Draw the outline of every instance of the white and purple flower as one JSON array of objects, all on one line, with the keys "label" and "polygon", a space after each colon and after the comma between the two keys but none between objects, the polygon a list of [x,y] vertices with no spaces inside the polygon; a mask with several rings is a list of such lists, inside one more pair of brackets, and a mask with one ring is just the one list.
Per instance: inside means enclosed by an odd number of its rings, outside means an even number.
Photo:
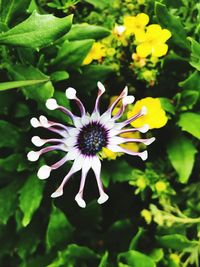
[{"label": "white and purple flower", "polygon": [[[127,105],[134,103],[134,96],[128,95],[128,90],[126,86],[120,95],[102,115],[100,115],[99,106],[99,102],[102,95],[105,91],[105,88],[102,83],[98,82],[98,94],[96,100],[94,109],[91,115],[87,114],[81,101],[76,95],[76,90],[70,87],[66,91],[66,98],[75,100],[80,110],[81,116],[77,116],[64,107],[57,104],[56,100],[52,98],[47,100],[46,107],[51,110],[57,109],[65,113],[72,121],[74,127],[65,125],[47,120],[46,116],[40,116],[38,121],[37,117],[31,119],[31,124],[34,128],[43,127],[54,133],[58,134],[61,138],[43,139],[37,136],[32,137],[32,142],[35,146],[40,147],[48,143],[53,143],[54,145],[43,148],[38,151],[30,151],[27,156],[29,161],[37,161],[42,154],[55,150],[60,150],[67,153],[62,159],[50,166],[45,165],[40,168],[37,174],[39,179],[47,179],[50,175],[51,171],[57,169],[68,161],[74,161],[71,168],[56,191],[51,196],[53,199],[62,195],[64,186],[71,176],[82,169],[82,173],[79,191],[75,198],[79,206],[83,208],[86,206],[83,196],[84,187],[87,174],[90,169],[94,170],[100,196],[97,203],[101,204],[108,200],[108,196],[104,191],[100,177],[101,171],[101,162],[99,158],[99,154],[104,147],[114,152],[120,152],[135,156],[139,156],[142,160],[147,160],[147,151],[139,152],[134,152],[121,147],[120,144],[131,142],[143,143],[147,145],[151,144],[155,139],[154,137],[147,139],[122,138],[119,135],[123,133],[139,131],[139,132],[143,133],[147,132],[149,128],[147,124],[139,128],[124,128],[133,121],[147,113],[145,106],[135,115],[129,119],[122,122],[116,122],[122,115]],[[112,112],[114,108],[121,99],[122,105],[119,111],[116,115],[112,116]]]}]

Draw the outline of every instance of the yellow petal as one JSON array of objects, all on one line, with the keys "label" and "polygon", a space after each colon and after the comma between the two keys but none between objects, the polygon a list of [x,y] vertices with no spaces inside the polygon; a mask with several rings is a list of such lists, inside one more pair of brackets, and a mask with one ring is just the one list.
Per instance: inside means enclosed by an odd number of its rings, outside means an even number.
[{"label": "yellow petal", "polygon": [[145,41],[146,37],[145,31],[143,30],[135,30],[135,39],[137,43],[141,43]]},{"label": "yellow petal", "polygon": [[171,37],[171,32],[169,30],[165,29],[163,29],[161,33],[160,40],[160,41],[164,43],[165,42]]},{"label": "yellow petal", "polygon": [[83,65],[87,65],[91,63],[93,59],[90,55],[91,54],[88,54],[83,61],[82,65],[83,63]]},{"label": "yellow petal", "polygon": [[147,32],[146,30],[147,39],[153,40],[151,39],[159,38],[161,35],[162,30],[160,26],[161,25],[156,24],[152,24],[148,26],[147,27]]},{"label": "yellow petal", "polygon": [[147,43],[141,43],[143,44],[139,44],[136,48],[137,53],[139,56],[144,58],[151,54],[152,47]]},{"label": "yellow petal", "polygon": [[160,57],[166,55],[166,54],[168,50],[168,45],[160,43],[161,44],[155,44],[157,45],[153,46],[152,51],[152,55],[156,57]]},{"label": "yellow petal", "polygon": [[148,24],[149,20],[149,16],[148,15],[144,13],[141,13],[137,15],[136,18],[137,24],[138,24],[144,27],[145,26]]}]

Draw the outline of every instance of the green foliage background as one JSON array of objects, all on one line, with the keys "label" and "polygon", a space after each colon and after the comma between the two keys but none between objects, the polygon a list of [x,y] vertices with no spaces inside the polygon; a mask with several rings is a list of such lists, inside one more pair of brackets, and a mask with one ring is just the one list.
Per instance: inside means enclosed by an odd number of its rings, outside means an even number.
[{"label": "green foliage background", "polygon": [[[194,0],[133,1],[107,0],[83,0],[79,1],[69,0],[56,0],[52,1],[40,0],[0,0],[0,160],[0,266],[5,267],[87,267],[97,266],[102,267],[156,267],[176,267],[199,266],[200,238],[200,184],[199,180],[200,98],[200,4]],[[56,172],[47,182],[38,180],[36,176],[38,166],[49,160],[55,161],[59,154],[51,153],[38,163],[28,163],[26,153],[32,149],[31,138],[36,132],[29,123],[31,117],[45,114],[67,124],[67,118],[60,113],[47,111],[44,104],[47,99],[54,96],[59,103],[73,109],[65,98],[64,91],[69,86],[75,87],[87,108],[91,111],[96,92],[96,84],[98,80],[105,82],[108,89],[101,104],[106,107],[112,95],[117,95],[126,83],[138,99],[148,96],[159,97],[169,117],[169,122],[164,128],[151,131],[157,140],[150,149],[150,158],[146,164],[132,157],[121,157],[114,161],[104,160],[102,177],[104,185],[110,197],[108,202],[101,206],[96,203],[97,191],[93,175],[89,174],[86,186],[85,194],[88,205],[85,209],[80,209],[75,203],[74,199],[79,183],[79,175],[75,175],[66,188],[64,196],[53,201],[49,196],[67,171],[69,166]],[[168,43],[169,52],[154,69],[156,76],[153,88],[136,73],[131,73],[127,62],[122,59],[98,62],[83,67],[82,62],[90,50],[94,42],[109,36],[115,23],[121,23],[125,14],[136,14],[140,12],[148,13],[152,21],[171,31],[172,36]],[[166,190],[159,192],[154,185],[159,181],[166,183]],[[151,222],[144,215],[144,210],[148,212]],[[141,181],[145,182],[145,186],[141,187]]]}]

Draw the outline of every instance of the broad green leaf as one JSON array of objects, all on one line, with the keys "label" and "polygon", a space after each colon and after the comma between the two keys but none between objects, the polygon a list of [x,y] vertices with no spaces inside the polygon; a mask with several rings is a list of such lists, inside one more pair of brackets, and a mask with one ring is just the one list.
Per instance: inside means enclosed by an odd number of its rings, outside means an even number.
[{"label": "broad green leaf", "polygon": [[193,248],[198,245],[198,242],[196,241],[192,241],[188,239],[188,238],[183,235],[179,234],[172,234],[174,235],[157,236],[156,238],[160,245],[163,247],[177,250],[178,251],[192,251]]},{"label": "broad green leaf", "polygon": [[43,183],[34,175],[32,175],[28,177],[25,183],[21,189],[20,192],[19,202],[19,206],[21,210],[23,213],[22,225],[25,227],[29,224],[35,211],[39,208],[43,195],[44,183]]},{"label": "broad green leaf", "polygon": [[192,73],[188,78],[183,81],[179,83],[179,87],[180,85],[184,90],[188,90],[197,91],[200,93],[200,72],[196,71]]},{"label": "broad green leaf", "polygon": [[8,25],[10,22],[11,21],[22,14],[23,13],[25,13],[31,1],[32,0],[1,0],[0,3],[0,21]]},{"label": "broad green leaf", "polygon": [[92,250],[87,247],[76,245],[78,244],[71,244],[68,246],[68,250],[69,256],[70,258],[88,260],[95,259],[97,258],[97,254]]},{"label": "broad green leaf", "polygon": [[57,57],[52,62],[52,63],[56,68],[61,69],[70,68],[68,69],[73,69],[77,68],[81,66],[83,61],[89,52],[94,42],[94,40],[82,40],[80,41],[64,42],[64,43],[60,49],[59,50]]},{"label": "broad green leaf", "polygon": [[182,130],[187,132],[189,133],[195,137],[199,139],[200,139],[200,114],[198,114],[190,112],[186,112],[181,114],[179,120],[178,119],[178,124],[182,129]]},{"label": "broad green leaf", "polygon": [[18,153],[16,154],[12,154],[5,158],[0,158],[0,170],[2,170],[2,169],[9,172],[18,172],[22,171],[26,169],[26,165],[24,155]]},{"label": "broad green leaf", "polygon": [[44,79],[45,78],[38,80],[33,80],[17,81],[13,81],[0,83],[0,91],[8,90],[11,89],[18,88],[22,87],[27,86],[38,84],[46,82],[49,80],[48,78]]},{"label": "broad green leaf", "polygon": [[1,189],[0,190],[0,223],[6,224],[8,220],[14,213],[18,203],[17,202],[18,196],[17,191],[21,183],[15,181]]},{"label": "broad green leaf", "polygon": [[0,120],[0,137],[1,135],[0,142],[0,148],[5,147],[12,147],[14,148],[18,146],[21,142],[21,131],[17,127],[10,123],[6,121]]},{"label": "broad green leaf", "polygon": [[[83,88],[87,88],[87,93],[89,94],[91,90],[92,90],[97,87],[97,82],[99,81],[104,82],[106,78],[107,79],[110,74],[114,72],[114,70],[112,67],[103,65],[88,65],[90,66],[86,66],[82,67],[82,72],[80,75],[76,74],[76,76],[71,75],[70,77],[70,81],[72,81],[74,87],[80,90],[83,90]],[[90,77],[89,79],[87,78]]]},{"label": "broad green leaf", "polygon": [[122,253],[119,254],[118,259],[120,261],[122,260],[124,263],[130,265],[132,267],[156,267],[156,265],[154,261],[148,256],[140,252],[134,250],[130,250],[130,251]]},{"label": "broad green leaf", "polygon": [[187,183],[188,180],[191,174],[195,160],[195,155],[197,151],[191,140],[187,138],[180,134],[178,134],[174,136],[172,141],[167,144],[167,153],[172,165],[175,169],[179,176],[179,181],[182,183]]},{"label": "broad green leaf", "polygon": [[16,26],[5,33],[0,35],[0,44],[14,45],[21,46],[30,47],[37,50],[44,47],[49,46],[53,42],[69,31],[72,21],[72,15],[62,18],[58,18],[52,15],[46,14],[48,15],[41,15],[34,11],[30,17]]},{"label": "broad green leaf", "polygon": [[41,82],[37,84],[31,85],[28,87],[22,87],[22,90],[25,96],[29,98],[33,99],[39,102],[43,102],[52,97],[54,92],[54,89],[52,84],[49,80],[50,78],[43,73],[38,69],[32,66],[14,65],[10,71],[13,78],[13,79],[18,80],[33,80],[42,81],[46,80],[46,82]]},{"label": "broad green leaf", "polygon": [[156,248],[154,249],[153,249],[149,255],[153,260],[154,261],[157,263],[158,262],[162,260],[164,256],[164,252],[162,248]]},{"label": "broad green leaf", "polygon": [[98,267],[108,267],[108,252],[106,251],[102,257],[100,263],[99,263]]},{"label": "broad green leaf", "polygon": [[77,24],[72,26],[71,30],[67,33],[65,37],[69,40],[72,41],[77,40],[94,39],[96,40],[101,39],[109,35],[110,33],[111,32],[107,29],[101,26],[98,26],[86,24]]},{"label": "broad green leaf", "polygon": [[193,39],[191,38],[189,38],[189,39],[191,43],[191,58],[189,64],[190,62],[190,65],[197,69],[199,72],[200,70],[200,43],[199,43]]},{"label": "broad green leaf", "polygon": [[162,97],[158,98],[160,99],[161,105],[164,110],[174,115],[175,113],[175,106],[173,105],[171,100],[167,98]]},{"label": "broad green leaf", "polygon": [[55,71],[57,72],[53,72],[51,75],[51,80],[54,82],[58,82],[63,80],[67,80],[69,77],[69,73],[65,71]]},{"label": "broad green leaf", "polygon": [[34,253],[37,248],[38,244],[41,242],[40,238],[40,234],[41,230],[39,226],[38,228],[38,222],[37,220],[35,224],[35,221],[34,224],[31,224],[25,228],[22,229],[19,233],[19,241],[17,245],[17,253],[20,257],[21,258],[25,260],[26,258]]},{"label": "broad green leaf", "polygon": [[156,2],[155,5],[155,13],[159,24],[164,28],[166,28],[171,31],[172,35],[171,40],[174,44],[181,48],[189,50],[190,49],[190,45],[188,40],[187,39],[186,32],[182,24],[181,23],[180,18],[177,17],[171,14],[170,13],[164,4],[162,4],[158,2]]},{"label": "broad green leaf", "polygon": [[59,209],[57,207],[53,206],[52,211],[50,216],[46,234],[46,244],[48,249],[50,249],[54,247],[55,246],[63,245],[68,243],[72,236],[72,234],[74,230],[73,226],[70,223],[63,212]]}]

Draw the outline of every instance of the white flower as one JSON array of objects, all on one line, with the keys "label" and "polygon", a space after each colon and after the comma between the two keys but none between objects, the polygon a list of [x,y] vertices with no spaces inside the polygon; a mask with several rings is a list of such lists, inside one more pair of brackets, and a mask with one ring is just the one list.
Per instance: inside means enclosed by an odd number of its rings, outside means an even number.
[{"label": "white flower", "polygon": [[[101,169],[101,162],[98,156],[103,147],[105,147],[114,152],[122,152],[134,156],[138,156],[143,160],[147,160],[147,151],[139,152],[134,152],[121,147],[120,144],[131,142],[139,142],[149,145],[156,139],[154,137],[149,139],[141,139],[123,138],[119,136],[121,133],[139,131],[142,133],[148,132],[148,125],[138,128],[124,128],[134,120],[146,114],[148,112],[144,106],[139,112],[129,119],[122,122],[116,122],[122,115],[127,105],[132,104],[134,100],[134,96],[128,96],[128,90],[126,86],[119,96],[108,109],[101,116],[99,109],[99,103],[101,96],[105,91],[105,87],[98,81],[98,94],[96,100],[94,109],[91,115],[87,114],[83,105],[79,98],[76,95],[76,90],[71,87],[66,90],[66,98],[75,100],[80,110],[81,114],[81,117],[75,115],[70,111],[64,107],[58,105],[55,99],[48,99],[46,103],[47,108],[51,110],[57,109],[60,110],[70,117],[75,127],[73,127],[50,121],[44,116],[40,116],[39,120],[35,118],[31,118],[31,123],[34,128],[43,127],[59,135],[61,138],[47,139],[42,139],[36,135],[32,139],[33,144],[38,147],[42,146],[48,143],[54,143],[54,145],[48,146],[38,151],[30,151],[27,156],[29,161],[37,161],[42,154],[55,150],[60,150],[66,152],[66,154],[62,159],[50,166],[46,165],[42,166],[38,171],[38,179],[47,179],[50,175],[51,171],[57,169],[68,161],[74,161],[71,168],[56,191],[51,196],[53,199],[62,195],[64,186],[73,174],[81,170],[82,174],[79,191],[75,198],[75,199],[80,207],[84,208],[86,204],[83,198],[83,194],[86,177],[89,170],[92,169],[95,175],[100,196],[97,203],[101,204],[108,200],[108,196],[104,191],[100,177]],[[121,99],[122,101],[122,105],[118,113],[114,116],[111,115],[114,108]]]}]

